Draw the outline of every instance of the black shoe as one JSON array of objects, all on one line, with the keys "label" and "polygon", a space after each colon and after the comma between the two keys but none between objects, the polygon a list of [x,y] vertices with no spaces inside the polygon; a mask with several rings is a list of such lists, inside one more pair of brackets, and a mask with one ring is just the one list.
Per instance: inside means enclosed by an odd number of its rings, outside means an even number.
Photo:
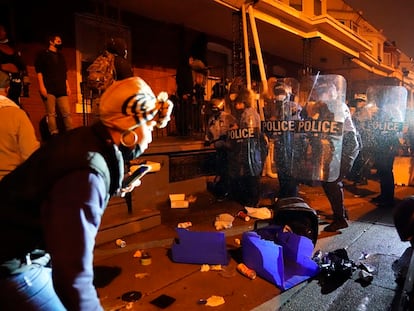
[{"label": "black shoe", "polygon": [[339,229],[343,229],[348,227],[348,224],[346,220],[344,219],[336,219],[330,224],[324,228],[324,231],[329,232],[335,232],[339,230]]},{"label": "black shoe", "polygon": [[371,203],[372,202],[379,206],[385,206],[383,207],[389,206],[393,206],[394,204],[394,199],[392,198],[385,198],[385,197],[381,195],[376,197],[372,199],[371,198]]},{"label": "black shoe", "polygon": [[[334,220],[338,217],[336,215],[332,214],[330,215],[326,215],[325,218],[327,220]],[[344,216],[345,220],[349,220],[348,210],[346,208],[344,211]]]}]

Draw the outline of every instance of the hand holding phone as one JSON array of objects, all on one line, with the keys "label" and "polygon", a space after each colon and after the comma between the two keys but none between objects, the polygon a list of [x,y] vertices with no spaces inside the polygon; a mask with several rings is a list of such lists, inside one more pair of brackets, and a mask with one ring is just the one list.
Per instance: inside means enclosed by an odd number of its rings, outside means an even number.
[{"label": "hand holding phone", "polygon": [[140,179],[147,173],[151,170],[151,167],[148,165],[142,164],[144,165],[141,165],[128,176],[125,178],[122,184],[122,188],[128,188],[132,186],[136,181]]}]

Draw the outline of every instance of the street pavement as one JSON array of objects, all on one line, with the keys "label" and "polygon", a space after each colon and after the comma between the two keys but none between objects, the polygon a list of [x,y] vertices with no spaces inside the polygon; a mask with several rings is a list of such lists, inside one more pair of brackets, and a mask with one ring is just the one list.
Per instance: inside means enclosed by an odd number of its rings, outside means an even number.
[{"label": "street pavement", "polygon": [[[171,247],[177,236],[175,229],[178,223],[191,221],[190,231],[215,231],[214,222],[217,215],[227,213],[234,215],[243,207],[230,199],[218,203],[210,193],[189,193],[195,201],[186,209],[171,209],[168,202],[160,207],[162,223],[154,228],[121,238],[127,243],[124,248],[117,247],[115,241],[97,246],[95,253],[95,284],[105,310],[205,310],[245,310],[264,311],[287,310],[397,310],[401,289],[392,268],[393,264],[410,245],[405,242],[401,242],[394,227],[392,217],[392,207],[378,207],[369,201],[379,193],[379,183],[371,178],[367,185],[355,187],[349,182],[345,182],[345,202],[349,216],[349,227],[338,232],[330,233],[322,230],[330,221],[326,219],[331,213],[329,202],[318,184],[300,186],[300,195],[319,214],[319,233],[314,252],[321,250],[324,254],[340,249],[345,249],[351,261],[356,265],[363,264],[371,269],[372,281],[367,281],[361,278],[361,269],[354,269],[352,276],[346,279],[322,278],[321,274],[283,292],[273,284],[259,277],[252,280],[239,273],[236,269],[237,264],[242,261],[241,248],[238,242],[243,232],[254,229],[255,218],[247,222],[236,217],[231,228],[222,230],[226,237],[226,244],[230,257],[229,265],[221,265],[221,270],[202,272],[202,264],[175,263],[171,257]],[[269,206],[277,191],[277,181],[269,177],[263,177],[261,206]],[[409,195],[414,195],[414,188],[409,186],[396,186],[395,193],[397,202]],[[212,299],[218,297],[222,304],[212,307],[204,304],[208,298]],[[135,257],[137,250],[148,253],[150,258]]]}]

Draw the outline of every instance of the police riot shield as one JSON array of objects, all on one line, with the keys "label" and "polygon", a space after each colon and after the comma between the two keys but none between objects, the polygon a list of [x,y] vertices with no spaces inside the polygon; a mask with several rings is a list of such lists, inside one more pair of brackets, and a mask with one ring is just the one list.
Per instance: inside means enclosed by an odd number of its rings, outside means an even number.
[{"label": "police riot shield", "polygon": [[299,82],[293,78],[283,78],[277,79],[273,77],[268,80],[268,96],[265,98],[263,110],[264,114],[264,119],[262,122],[262,131],[268,138],[270,142],[269,146],[273,149],[269,151],[276,164],[277,171],[279,176],[279,180],[291,176],[293,167],[298,160],[293,157],[300,152],[293,152],[294,144],[295,127],[296,121],[300,119],[301,106],[296,101],[299,90]]},{"label": "police riot shield", "polygon": [[229,172],[231,176],[258,176],[262,173],[264,157],[263,156],[260,125],[260,116],[254,108],[249,107],[245,109],[240,114],[235,116],[236,124],[229,129],[228,133],[229,151],[228,149],[229,159]]},{"label": "police riot shield", "polygon": [[343,76],[337,75],[317,75],[307,77],[308,83],[301,84],[301,89],[306,95],[306,99],[301,114],[301,119],[296,121],[294,131],[294,141],[293,156],[297,162],[292,167],[292,176],[300,180],[321,181],[326,181],[330,182],[334,181],[339,177],[342,148],[343,127],[345,115],[346,82]]},{"label": "police riot shield", "polygon": [[372,153],[379,152],[387,152],[391,148],[398,147],[399,143],[398,138],[398,134],[402,132],[405,119],[407,100],[407,91],[405,87],[401,86],[372,86],[367,89],[367,100],[365,105],[358,113],[358,126],[362,139],[363,147],[367,149]]}]

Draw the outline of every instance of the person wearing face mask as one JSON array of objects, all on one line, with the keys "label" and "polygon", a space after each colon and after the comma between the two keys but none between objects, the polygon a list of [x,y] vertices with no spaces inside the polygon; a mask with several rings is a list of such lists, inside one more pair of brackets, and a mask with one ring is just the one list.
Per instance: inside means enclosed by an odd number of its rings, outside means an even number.
[{"label": "person wearing face mask", "polygon": [[69,101],[69,97],[71,94],[71,90],[67,78],[67,68],[64,56],[61,52],[62,46],[62,38],[58,35],[54,34],[48,37],[48,41],[49,46],[46,50],[39,53],[35,61],[35,68],[38,80],[40,94],[45,106],[47,124],[50,135],[55,135],[59,134],[59,129],[57,123],[57,115],[56,108],[58,108],[63,120],[64,128],[67,131],[73,128],[72,120]]},{"label": "person wearing face mask", "polygon": [[359,153],[360,147],[357,137],[356,127],[353,122],[349,108],[341,97],[334,83],[322,83],[315,88],[315,93],[319,94],[319,100],[315,103],[313,111],[310,115],[315,116],[321,120],[334,120],[332,109],[333,111],[336,106],[343,116],[343,120],[341,148],[341,153],[336,155],[334,151],[337,146],[326,134],[329,143],[328,152],[325,153],[325,149],[321,148],[318,152],[321,156],[322,161],[331,162],[334,157],[338,155],[340,160],[339,167],[339,174],[336,179],[332,180],[327,179],[322,181],[322,187],[331,207],[333,213],[332,217],[333,221],[322,230],[328,232],[335,232],[348,227],[347,219],[348,215],[344,203],[344,199],[343,180],[350,171],[356,158]]},{"label": "person wearing face mask", "polygon": [[[298,197],[298,188],[299,182],[292,175],[292,166],[296,164],[296,159],[298,152],[294,152],[294,134],[290,127],[280,127],[276,126],[272,131],[267,125],[264,130],[271,141],[272,151],[276,164],[277,172],[277,176],[279,183],[279,189],[278,198],[294,197]],[[301,120],[300,114],[301,110],[301,106],[293,100],[292,102],[293,92],[292,87],[289,82],[290,78],[280,79],[271,78],[269,81],[269,89],[270,93],[265,103],[264,115],[266,124],[292,124],[296,121]]]},{"label": "person wearing face mask", "polygon": [[[0,310],[42,310],[46,311],[75,310],[103,310],[94,285],[93,256],[95,240],[101,220],[109,199],[114,196],[122,196],[141,184],[139,180],[127,188],[122,188],[122,182],[126,176],[124,168],[129,159],[135,158],[144,152],[152,141],[152,131],[155,126],[162,128],[166,126],[169,120],[173,106],[166,93],[162,92],[156,97],[145,81],[137,76],[113,83],[103,94],[100,107],[100,121],[92,125],[79,127],[63,134],[61,139],[53,139],[48,141],[36,151],[21,165],[0,181],[1,208],[0,241],[4,247],[0,255]],[[47,264],[51,258],[51,267]]]},{"label": "person wearing face mask", "polygon": [[254,103],[254,92],[244,87],[238,91],[232,104],[231,111],[234,121],[227,133],[226,144],[228,149],[227,154],[230,191],[231,198],[237,201],[245,207],[258,207],[260,198],[260,179],[264,161],[267,155],[267,146],[264,142],[260,126],[260,116],[256,109],[252,107]]}]

